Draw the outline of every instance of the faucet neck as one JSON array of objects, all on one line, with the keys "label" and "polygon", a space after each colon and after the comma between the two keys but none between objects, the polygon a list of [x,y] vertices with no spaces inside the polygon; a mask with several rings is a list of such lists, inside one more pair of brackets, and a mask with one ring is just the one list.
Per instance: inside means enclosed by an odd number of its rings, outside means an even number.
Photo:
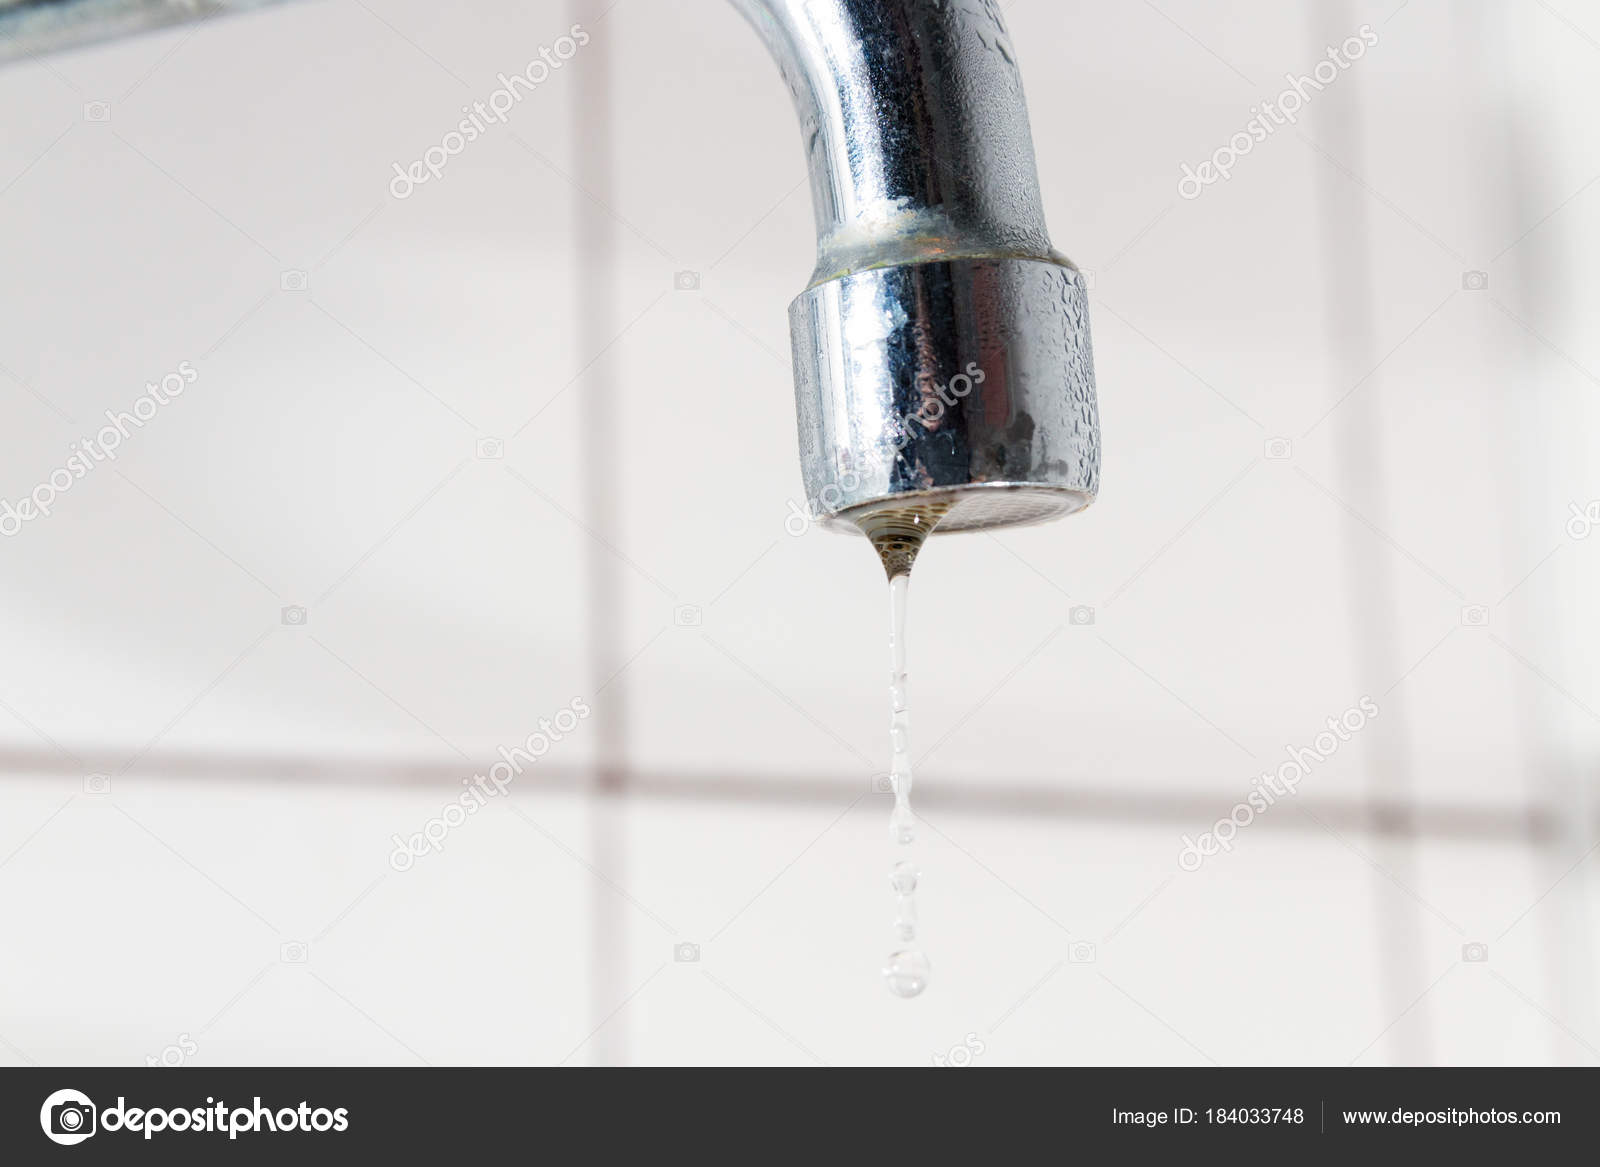
[{"label": "faucet neck", "polygon": [[820,254],[811,284],[875,267],[956,258],[1028,258],[1059,262],[1046,231],[1023,92],[1008,35],[994,0],[732,0],[763,37],[790,89],[807,148]]}]

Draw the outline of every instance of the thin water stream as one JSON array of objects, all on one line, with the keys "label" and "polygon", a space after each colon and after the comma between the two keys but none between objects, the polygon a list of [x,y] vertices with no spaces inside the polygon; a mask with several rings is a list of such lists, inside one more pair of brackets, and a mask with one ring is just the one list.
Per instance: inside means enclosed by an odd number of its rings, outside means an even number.
[{"label": "thin water stream", "polygon": [[[906,629],[911,568],[923,544],[948,509],[945,503],[879,510],[860,517],[856,522],[876,548],[888,577],[890,602],[890,776],[894,799],[889,831],[896,849],[909,849],[915,844],[916,820],[911,804],[913,778],[910,749]],[[921,995],[930,980],[930,962],[919,946],[915,893],[921,875],[913,858],[905,857],[892,862],[890,884],[897,901],[893,925],[894,947],[882,971],[892,993],[906,999]]]}]

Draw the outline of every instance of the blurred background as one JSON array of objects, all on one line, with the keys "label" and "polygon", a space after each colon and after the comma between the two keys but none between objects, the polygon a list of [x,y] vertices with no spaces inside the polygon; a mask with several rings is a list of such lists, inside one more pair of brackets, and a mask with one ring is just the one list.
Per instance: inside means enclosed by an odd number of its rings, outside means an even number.
[{"label": "blurred background", "polygon": [[[1595,763],[1600,754],[1600,537],[1600,294],[1591,259],[1600,243],[1600,6],[1590,2],[1018,0],[1003,6],[1025,79],[1054,242],[1089,274],[1105,453],[1102,496],[1086,514],[1040,528],[934,539],[918,565],[909,629],[928,992],[894,1000],[877,972],[890,947],[884,580],[868,545],[802,523],[785,308],[810,272],[815,244],[802,150],[785,87],[754,34],[725,3],[305,1],[7,65],[0,79],[0,497],[14,505],[184,361],[195,380],[0,547],[0,1064],[1597,1063]],[[1377,43],[1196,198],[1177,183],[1363,25]],[[429,181],[398,197],[395,176],[580,22],[588,41]],[[1192,872],[1184,851],[1364,697],[1380,712]],[[575,699],[591,715],[420,856],[395,849]]]}]

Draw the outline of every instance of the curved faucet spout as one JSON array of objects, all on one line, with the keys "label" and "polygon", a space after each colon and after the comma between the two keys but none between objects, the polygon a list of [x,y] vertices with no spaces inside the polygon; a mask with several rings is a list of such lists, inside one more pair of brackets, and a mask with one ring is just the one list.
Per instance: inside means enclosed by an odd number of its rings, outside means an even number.
[{"label": "curved faucet spout", "polygon": [[1083,508],[1098,490],[1099,436],[1084,277],[1049,244],[1016,55],[995,0],[731,0],[765,40],[792,94],[807,152],[818,235],[817,267],[790,311],[803,474],[813,507],[825,519],[855,520],[883,508],[926,507],[941,514],[938,531],[1038,521]]},{"label": "curved faucet spout", "polygon": [[819,244],[819,263],[813,282],[884,263],[997,254],[1056,261],[1044,223],[1027,114],[1013,49],[993,1],[884,3],[879,0],[732,0],[762,35],[791,91],[807,148]]}]

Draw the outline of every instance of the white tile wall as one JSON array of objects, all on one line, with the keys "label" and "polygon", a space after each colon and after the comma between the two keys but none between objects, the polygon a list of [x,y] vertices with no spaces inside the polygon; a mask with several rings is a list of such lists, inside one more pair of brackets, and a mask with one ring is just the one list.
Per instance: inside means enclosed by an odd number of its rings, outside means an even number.
[{"label": "white tile wall", "polygon": [[[1070,523],[932,544],[913,595],[914,719],[928,822],[922,907],[936,981],[914,1004],[888,999],[874,973],[888,940],[883,821],[882,585],[864,544],[783,525],[799,495],[785,308],[810,271],[813,237],[801,153],[783,85],[751,33],[725,5],[327,2],[186,28],[0,71],[0,498],[21,497],[149,381],[190,360],[198,382],[0,552],[0,1061],[138,1063],[188,1032],[205,1062],[928,1062],[976,1032],[988,1063],[1600,1061],[1594,980],[1600,540],[1568,535],[1569,505],[1600,499],[1600,292],[1586,259],[1600,243],[1600,143],[1591,132],[1600,26],[1593,3],[1011,3],[1055,243],[1091,272],[1105,455],[1104,495]],[[389,869],[390,834],[416,830],[468,776],[577,695],[598,715],[412,872]],[[1365,693],[1383,707],[1377,722],[1199,874],[1178,871],[1178,848]],[[1364,23],[1380,33],[1372,51],[1198,200],[1178,197],[1179,167],[1210,155],[1271,95]],[[395,200],[390,178],[577,19],[593,42],[434,180]],[[613,230],[614,294],[604,344],[580,315],[585,227]],[[605,738],[639,788],[603,814],[580,792]],[[1378,834],[1364,813],[1370,798],[1416,806],[1420,834]],[[610,71],[611,141],[580,72]],[[614,488],[615,524],[595,532],[595,465]],[[585,432],[585,407],[613,392],[613,432]],[[616,574],[618,609],[595,612],[596,565]],[[594,656],[593,629],[608,626],[617,674]],[[580,191],[604,150],[612,183]]]}]

